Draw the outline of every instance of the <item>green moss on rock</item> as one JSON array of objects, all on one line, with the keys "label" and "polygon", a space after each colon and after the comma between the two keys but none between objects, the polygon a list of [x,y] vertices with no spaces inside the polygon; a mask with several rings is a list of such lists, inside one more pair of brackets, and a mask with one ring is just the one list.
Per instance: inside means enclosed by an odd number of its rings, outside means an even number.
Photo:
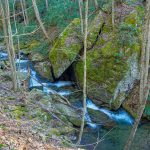
[{"label": "green moss on rock", "polygon": [[[50,61],[54,70],[54,76],[57,78],[59,78],[62,74],[75,60],[75,59],[83,47],[83,35],[81,34],[81,30],[80,19],[74,19],[70,24],[62,33],[56,42],[49,55]],[[101,12],[100,12],[91,23],[89,29],[87,40],[88,45],[88,49],[90,49],[97,40],[99,36],[100,31],[102,28],[104,24],[104,20]]]},{"label": "green moss on rock", "polygon": [[125,22],[128,24],[131,24],[135,26],[137,22],[137,11],[133,10],[135,11],[133,11],[125,18]]},{"label": "green moss on rock", "polygon": [[80,127],[81,123],[81,118],[82,120],[81,113],[78,109],[78,113],[77,110],[74,109],[68,106],[63,104],[58,104],[58,103],[54,105],[56,110],[57,110],[59,115],[64,118],[64,117],[70,122],[74,125],[78,127]]},{"label": "green moss on rock", "polygon": [[[110,19],[108,18],[105,23],[100,35],[95,45],[91,50],[87,52],[87,89],[88,97],[92,98],[96,103],[101,104],[99,101],[101,101],[106,105],[111,108],[118,109],[125,98],[126,96],[125,92],[118,94],[118,96],[114,99],[115,92],[117,87],[121,80],[123,80],[127,73],[130,67],[130,65],[128,61],[131,57],[133,54],[137,53],[139,54],[141,46],[140,43],[135,43],[131,45],[127,45],[125,46],[121,45],[118,41],[118,36],[117,29],[113,30],[112,31],[112,26],[110,22]],[[78,61],[75,65],[75,71],[77,80],[81,88],[83,85],[83,63],[82,61]],[[129,14],[130,18],[135,17],[135,15]],[[139,38],[137,34],[133,35],[137,38]],[[125,20],[127,21],[125,22],[130,21],[125,19]],[[136,23],[135,21],[131,23]]]},{"label": "green moss on rock", "polygon": [[53,80],[51,69],[51,65],[50,62],[46,61],[42,62],[39,62],[34,65],[36,66],[34,66],[36,71],[43,77],[50,80],[50,81],[54,81]]},{"label": "green moss on rock", "polygon": [[[94,99],[96,100],[100,100],[104,102],[109,104],[113,96],[113,94],[119,82],[124,76],[128,68],[128,64],[126,62],[124,58],[120,57],[120,55],[115,55],[120,52],[119,51],[120,48],[119,45],[114,37],[114,33],[109,32],[107,33],[106,31],[109,31],[109,27],[104,27],[105,31],[104,32],[102,30],[102,34],[100,38],[97,42],[95,47],[90,51],[87,52],[87,82],[88,90],[87,88],[88,95],[89,97]],[[77,80],[81,87],[82,87],[83,71],[83,65],[82,61],[80,61],[75,65],[75,69]],[[107,43],[105,37],[108,37]]]},{"label": "green moss on rock", "polygon": [[74,19],[66,29],[62,32],[60,36],[56,42],[54,46],[51,50],[49,55],[50,61],[54,70],[54,74],[56,78],[59,78],[62,74],[72,63],[75,59],[77,55],[81,49],[83,44],[82,43],[80,29],[80,19]]},{"label": "green moss on rock", "polygon": [[99,14],[97,14],[93,21],[91,23],[89,27],[89,30],[87,38],[88,49],[92,47],[92,46],[95,42],[99,35],[100,31],[101,31],[104,24],[104,19],[101,11],[100,10]]}]

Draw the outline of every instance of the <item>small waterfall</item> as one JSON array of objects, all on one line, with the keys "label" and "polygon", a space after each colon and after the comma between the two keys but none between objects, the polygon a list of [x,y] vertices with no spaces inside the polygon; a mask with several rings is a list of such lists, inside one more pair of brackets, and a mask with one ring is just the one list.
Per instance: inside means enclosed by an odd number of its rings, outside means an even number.
[{"label": "small waterfall", "polygon": [[30,60],[26,60],[16,59],[16,64],[27,64],[29,61]]},{"label": "small waterfall", "polygon": [[50,89],[49,88],[44,86],[43,88],[43,92],[47,94],[54,94],[54,91]]},{"label": "small waterfall", "polygon": [[97,126],[94,122],[93,124],[92,121],[88,113],[89,112],[86,112],[85,119],[87,123],[90,128],[95,129],[97,128]]},{"label": "small waterfall", "polygon": [[71,94],[72,92],[65,90],[67,91],[62,91],[58,92],[59,94],[63,96],[67,96]]},{"label": "small waterfall", "polygon": [[119,110],[115,111],[111,111],[105,108],[100,108],[95,105],[90,99],[87,99],[87,107],[93,109],[93,110],[97,110],[104,113],[105,114],[110,118],[115,121],[119,123],[124,123],[132,125],[134,121],[134,120],[125,110],[120,108]]},{"label": "small waterfall", "polygon": [[58,88],[69,86],[71,86],[73,83],[69,81],[57,81],[59,82],[52,83],[51,86],[56,86]]}]

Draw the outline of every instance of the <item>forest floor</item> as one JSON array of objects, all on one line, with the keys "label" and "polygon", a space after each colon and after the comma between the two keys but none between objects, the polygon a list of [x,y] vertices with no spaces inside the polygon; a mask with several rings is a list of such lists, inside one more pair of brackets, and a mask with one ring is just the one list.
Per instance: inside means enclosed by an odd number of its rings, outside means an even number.
[{"label": "forest floor", "polygon": [[20,105],[24,105],[26,102],[26,95],[29,93],[26,91],[21,92],[23,91],[15,92],[15,94],[12,90],[12,84],[9,78],[10,71],[6,70],[0,70],[0,150],[58,150],[68,150],[68,148],[63,148],[59,147],[60,145],[59,141],[52,139],[49,140],[49,142],[45,142],[45,141],[41,139],[41,137],[36,134],[34,134],[31,132],[33,124],[35,124],[38,122],[34,122],[31,118],[31,120],[29,120],[22,118],[17,119],[12,117],[11,114],[11,110],[19,104]]}]

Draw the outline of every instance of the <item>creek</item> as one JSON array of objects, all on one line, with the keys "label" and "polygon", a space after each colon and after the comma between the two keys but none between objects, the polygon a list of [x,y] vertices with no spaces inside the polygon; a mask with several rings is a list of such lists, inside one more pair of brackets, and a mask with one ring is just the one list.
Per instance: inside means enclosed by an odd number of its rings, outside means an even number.
[{"label": "creek", "polygon": [[[134,120],[131,115],[122,108],[116,111],[112,111],[95,105],[90,99],[87,99],[87,108],[103,113],[108,116],[111,120],[115,121],[116,125],[111,131],[102,127],[98,124],[92,122],[91,117],[87,109],[85,120],[87,121],[88,127],[85,132],[83,136],[82,143],[80,144],[87,144],[92,143],[102,138],[103,137],[102,141],[96,145],[88,145],[83,148],[89,149],[106,150],[122,150],[123,147],[126,141],[131,129],[134,122]],[[20,72],[24,74],[28,74],[28,70],[30,67],[30,74],[29,83],[28,85],[30,90],[34,88],[42,90],[45,94],[53,94],[53,91],[57,91],[60,95],[64,96],[67,98],[74,94],[74,91],[76,91],[75,87],[72,86],[75,84],[69,81],[58,81],[53,83],[46,79],[45,79],[36,72],[32,63],[28,58],[22,55],[21,54],[21,59],[16,59],[16,64],[17,68]],[[148,123],[140,125],[137,135],[132,146],[134,150],[149,150],[150,144],[150,124]],[[1,50],[0,55],[0,60],[2,61],[7,60],[8,56],[6,55],[8,54]],[[82,107],[82,97],[78,98],[74,98],[76,102],[74,106]]]}]

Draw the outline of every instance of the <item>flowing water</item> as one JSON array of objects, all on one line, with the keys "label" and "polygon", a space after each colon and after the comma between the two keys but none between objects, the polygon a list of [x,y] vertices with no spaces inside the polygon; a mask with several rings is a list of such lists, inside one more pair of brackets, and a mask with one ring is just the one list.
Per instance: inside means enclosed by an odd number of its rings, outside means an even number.
[{"label": "flowing water", "polygon": [[[105,114],[111,119],[116,122],[116,126],[111,130],[105,129],[98,125],[92,122],[90,115],[87,110],[86,114],[85,119],[86,120],[89,127],[89,128],[85,130],[81,144],[86,145],[84,148],[91,150],[91,149],[102,150],[122,150],[125,143],[129,134],[134,121],[130,114],[129,114],[122,108],[116,111],[111,111],[105,108],[99,107],[94,104],[91,99],[87,99],[87,108],[93,109],[94,110],[99,111]],[[44,93],[49,94],[54,94],[54,90],[58,92],[61,95],[66,97],[72,95],[73,92],[72,87],[73,83],[69,81],[60,81],[53,83],[47,80],[48,79],[43,79],[35,70],[32,63],[25,57],[24,56],[22,60],[16,59],[16,63],[17,67],[21,73],[27,75],[28,73],[28,69],[30,68],[29,90],[35,88],[42,90]],[[149,150],[150,148],[150,123],[145,123],[147,124],[140,125],[140,126],[133,144],[132,147],[133,150]],[[4,60],[8,59],[7,53],[3,52],[0,52],[0,60]],[[77,100],[77,102],[76,106],[82,107],[82,105],[81,101]],[[93,143],[94,143],[100,139],[102,138],[102,141],[97,144],[91,145],[88,144]]]}]

